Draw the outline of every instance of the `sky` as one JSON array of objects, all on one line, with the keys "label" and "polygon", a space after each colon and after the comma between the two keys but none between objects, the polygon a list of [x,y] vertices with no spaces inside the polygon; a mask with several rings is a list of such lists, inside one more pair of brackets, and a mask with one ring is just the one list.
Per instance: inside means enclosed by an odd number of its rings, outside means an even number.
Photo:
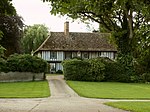
[{"label": "sky", "polygon": [[65,17],[59,16],[61,15],[55,16],[51,15],[50,12],[50,3],[44,3],[40,0],[13,0],[12,2],[17,11],[17,14],[22,17],[23,17],[24,21],[25,24],[27,25],[40,24],[44,24],[48,27],[50,31],[57,32],[63,32],[64,30],[64,22],[69,21],[69,31],[72,32],[90,32],[94,30],[94,29],[98,29],[98,24],[96,23],[90,22],[89,27],[86,26],[88,25],[83,23],[79,20],[73,21],[72,19],[65,16]]}]

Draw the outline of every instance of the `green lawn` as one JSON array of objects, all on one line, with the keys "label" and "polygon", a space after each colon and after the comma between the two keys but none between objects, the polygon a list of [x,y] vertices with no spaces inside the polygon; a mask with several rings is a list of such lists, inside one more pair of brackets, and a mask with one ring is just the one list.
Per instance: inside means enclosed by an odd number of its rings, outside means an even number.
[{"label": "green lawn", "polygon": [[0,98],[35,98],[46,97],[50,96],[50,92],[48,82],[46,81],[36,81],[34,82],[20,82],[4,83],[0,83]]},{"label": "green lawn", "polygon": [[67,81],[68,85],[76,91],[80,96],[92,98],[101,98],[122,99],[150,99],[150,84],[146,84],[132,83],[125,83],[109,82],[89,82],[73,81]]},{"label": "green lawn", "polygon": [[128,110],[134,112],[150,112],[150,102],[109,102],[104,104],[111,106],[125,110]]}]

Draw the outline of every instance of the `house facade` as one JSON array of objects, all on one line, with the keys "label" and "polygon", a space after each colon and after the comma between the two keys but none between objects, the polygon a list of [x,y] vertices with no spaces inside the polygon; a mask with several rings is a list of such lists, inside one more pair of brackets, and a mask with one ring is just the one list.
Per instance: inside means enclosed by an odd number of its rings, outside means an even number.
[{"label": "house facade", "polygon": [[73,32],[69,32],[69,24],[67,21],[64,26],[64,32],[51,32],[49,36],[35,52],[35,56],[36,55],[47,61],[50,65],[50,72],[55,72],[59,70],[63,70],[61,63],[64,60],[73,58],[78,57],[85,59],[95,58],[100,57],[107,57],[111,59],[115,59],[115,55],[117,51],[115,47],[111,44],[109,43],[108,39],[110,36],[110,34],[108,33],[89,33]]}]

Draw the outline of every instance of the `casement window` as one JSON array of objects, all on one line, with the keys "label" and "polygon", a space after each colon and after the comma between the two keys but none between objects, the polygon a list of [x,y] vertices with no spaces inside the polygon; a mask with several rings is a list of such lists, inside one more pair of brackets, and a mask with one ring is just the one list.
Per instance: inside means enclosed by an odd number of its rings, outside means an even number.
[{"label": "casement window", "polygon": [[72,57],[72,53],[70,52],[65,52],[65,59],[71,59]]},{"label": "casement window", "polygon": [[50,59],[57,59],[57,52],[55,51],[51,51],[50,54]]},{"label": "casement window", "polygon": [[77,52],[72,52],[72,58],[77,57]]},{"label": "casement window", "polygon": [[114,59],[114,52],[99,52],[99,57],[107,57],[111,59]]},{"label": "casement window", "polygon": [[89,53],[87,52],[82,52],[82,58],[84,59],[88,59],[89,57]]}]

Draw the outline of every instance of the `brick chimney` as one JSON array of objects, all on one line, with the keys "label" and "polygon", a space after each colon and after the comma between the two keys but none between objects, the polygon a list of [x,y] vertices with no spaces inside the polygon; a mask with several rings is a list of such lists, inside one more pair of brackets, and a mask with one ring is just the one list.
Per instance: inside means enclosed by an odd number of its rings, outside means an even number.
[{"label": "brick chimney", "polygon": [[64,33],[67,38],[69,37],[69,22],[67,20],[64,24]]}]

